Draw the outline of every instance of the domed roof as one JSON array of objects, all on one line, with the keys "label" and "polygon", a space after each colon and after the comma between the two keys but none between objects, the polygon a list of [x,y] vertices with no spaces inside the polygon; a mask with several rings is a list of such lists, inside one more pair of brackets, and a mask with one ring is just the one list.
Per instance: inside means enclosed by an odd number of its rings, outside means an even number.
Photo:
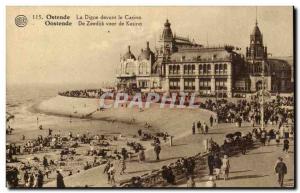
[{"label": "domed roof", "polygon": [[257,24],[257,21],[256,24],[253,30],[251,35],[260,36],[261,36],[261,32]]},{"label": "domed roof", "polygon": [[131,53],[130,46],[128,46],[128,50],[127,53],[124,54],[123,57],[124,60],[130,59],[134,59],[135,60],[136,59],[134,55]]},{"label": "domed roof", "polygon": [[154,54],[150,49],[149,46],[149,42],[147,42],[147,46],[145,50],[142,49],[140,54],[139,57],[140,60],[144,59],[149,60],[150,58],[154,59],[155,55]]},{"label": "domed roof", "polygon": [[172,24],[170,24],[168,19],[167,19],[164,25],[164,29],[162,34],[162,38],[165,39],[171,39],[173,38],[173,34],[171,29],[170,26]]}]

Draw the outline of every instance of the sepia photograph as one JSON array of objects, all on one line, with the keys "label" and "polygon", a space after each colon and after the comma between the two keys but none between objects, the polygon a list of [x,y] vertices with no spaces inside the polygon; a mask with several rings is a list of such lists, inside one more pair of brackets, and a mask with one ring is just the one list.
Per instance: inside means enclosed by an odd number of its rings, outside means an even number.
[{"label": "sepia photograph", "polygon": [[294,189],[296,185],[295,91],[296,87],[294,45],[295,35],[295,8],[291,6],[6,6],[6,15],[6,178],[4,183],[8,189],[43,189],[100,188],[119,189],[126,188],[193,189],[232,189],[236,188],[251,189]]}]

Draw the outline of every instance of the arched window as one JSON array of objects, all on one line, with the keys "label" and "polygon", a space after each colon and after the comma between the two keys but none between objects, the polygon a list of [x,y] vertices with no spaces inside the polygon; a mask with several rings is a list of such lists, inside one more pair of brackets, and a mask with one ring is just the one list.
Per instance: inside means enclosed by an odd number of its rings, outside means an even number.
[{"label": "arched window", "polygon": [[224,67],[224,73],[227,74],[227,64],[225,62]]},{"label": "arched window", "polygon": [[203,67],[203,73],[206,74],[207,72],[206,64],[204,64]]},{"label": "arched window", "polygon": [[188,74],[188,66],[186,65],[184,65],[184,74]]},{"label": "arched window", "polygon": [[192,70],[191,74],[195,74],[195,65],[192,65]]},{"label": "arched window", "polygon": [[148,67],[147,63],[144,63],[144,62],[140,64],[139,69],[139,74],[148,74],[149,72],[148,71]]},{"label": "arched window", "polygon": [[132,62],[130,62],[126,64],[126,74],[134,74],[135,72],[135,64]]},{"label": "arched window", "polygon": [[211,65],[209,63],[207,66],[207,73],[210,74],[211,72]]},{"label": "arched window", "polygon": [[176,72],[176,74],[179,74],[180,72],[180,67],[181,66],[177,65]]},{"label": "arched window", "polygon": [[201,63],[199,66],[199,74],[203,74],[203,67]]},{"label": "arched window", "polygon": [[218,64],[220,65],[219,68],[220,74],[223,74],[223,64]]},{"label": "arched window", "polygon": [[173,65],[169,65],[169,74],[173,74]]}]

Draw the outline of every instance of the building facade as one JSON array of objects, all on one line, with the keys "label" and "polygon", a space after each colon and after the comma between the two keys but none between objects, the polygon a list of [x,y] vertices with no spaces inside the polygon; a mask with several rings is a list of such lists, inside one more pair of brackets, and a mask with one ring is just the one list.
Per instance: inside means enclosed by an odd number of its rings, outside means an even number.
[{"label": "building facade", "polygon": [[[139,89],[146,92],[151,91],[166,92],[170,93],[175,92],[192,92],[202,96],[231,97],[239,96],[259,91],[264,86],[267,91],[276,93],[291,91],[291,81],[292,76],[291,65],[284,60],[270,59],[268,57],[267,47],[263,43],[263,37],[257,22],[250,36],[250,45],[246,48],[246,52],[245,56],[237,52],[234,46],[227,45],[216,47],[205,47],[192,41],[188,38],[178,36],[172,32],[171,25],[168,20],[164,23],[164,27],[159,42],[159,47],[154,49],[154,53],[150,48],[149,42],[146,43],[146,47],[141,50],[137,57],[131,52],[129,45],[127,51],[120,59],[120,63],[117,74],[118,84],[119,89],[126,88],[135,89]],[[264,68],[264,78],[261,76]]]}]

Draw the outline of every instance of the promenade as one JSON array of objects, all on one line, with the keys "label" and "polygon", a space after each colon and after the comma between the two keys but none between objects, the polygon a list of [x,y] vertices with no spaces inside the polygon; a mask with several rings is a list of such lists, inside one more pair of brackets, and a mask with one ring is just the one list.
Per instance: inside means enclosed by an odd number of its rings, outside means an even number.
[{"label": "promenade", "polygon": [[[290,153],[286,154],[282,152],[282,142],[278,148],[275,144],[275,141],[271,141],[270,146],[263,146],[257,145],[254,149],[247,151],[246,155],[239,154],[232,157],[230,157],[231,167],[229,180],[225,181],[221,180],[216,181],[218,187],[279,187],[276,180],[276,176],[274,172],[274,166],[278,157],[283,157],[284,161],[287,165],[288,169],[288,173],[285,178],[285,186],[293,187],[294,181],[294,147],[291,141]],[[190,133],[180,138],[175,139],[172,147],[170,147],[168,143],[162,146],[162,150],[160,155],[161,159],[160,161],[156,161],[154,151],[151,149],[146,152],[146,161],[143,163],[139,163],[136,156],[132,160],[126,162],[127,167],[125,175],[119,175],[120,169],[117,161],[115,162],[116,170],[116,179],[117,183],[124,180],[129,179],[134,176],[139,176],[143,174],[151,172],[153,170],[160,169],[163,165],[167,165],[174,162],[178,159],[182,157],[192,156],[200,152],[203,152],[203,139],[212,137],[218,144],[222,144],[226,134],[238,131],[245,132],[251,131],[252,127],[248,126],[236,127],[235,124],[219,124],[210,129],[208,135],[198,134],[193,135],[191,130],[189,127]],[[103,172],[103,166],[100,166],[69,177],[65,177],[65,183],[67,187],[81,187],[85,185],[89,187],[111,187],[111,185],[107,183],[107,176]],[[208,178],[206,170],[196,175],[196,179],[195,179],[197,187],[205,187],[205,183]],[[45,187],[51,187],[55,186],[55,182],[45,184]],[[184,182],[181,184],[174,185],[178,187],[187,187]]]}]

